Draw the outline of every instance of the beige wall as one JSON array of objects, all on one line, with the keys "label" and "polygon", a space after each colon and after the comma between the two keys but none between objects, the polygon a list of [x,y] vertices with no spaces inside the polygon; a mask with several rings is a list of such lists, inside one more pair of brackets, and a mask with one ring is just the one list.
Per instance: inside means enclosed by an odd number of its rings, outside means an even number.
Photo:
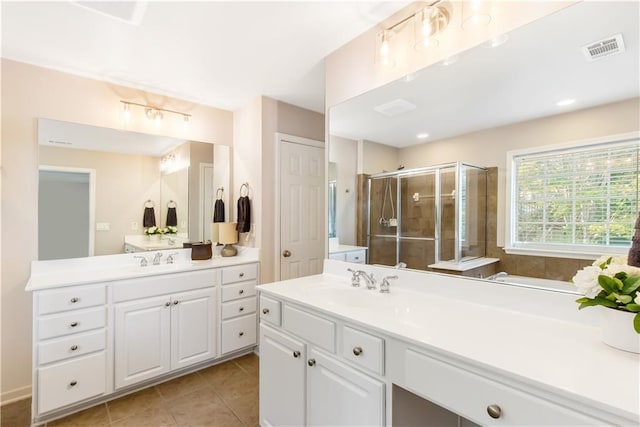
[{"label": "beige wall", "polygon": [[[119,253],[123,252],[124,236],[128,234],[142,234],[142,216],[145,200],[155,200],[157,220],[160,219],[159,205],[160,199],[160,183],[159,158],[147,156],[41,146],[39,150],[40,165],[74,167],[95,169],[96,175],[95,223],[105,222],[110,224],[110,231],[95,231],[95,255],[101,255]],[[138,231],[131,231],[130,224],[134,221],[140,225]]]},{"label": "beige wall", "polygon": [[356,215],[357,193],[357,177],[353,172],[357,167],[357,154],[358,142],[354,140],[334,136],[330,136],[329,161],[336,162],[336,233],[340,243],[348,245],[356,245]]},{"label": "beige wall", "polygon": [[640,130],[640,99],[634,98],[628,100],[588,109],[476,132],[447,139],[405,148],[399,151],[399,161],[408,168],[412,168],[456,161],[458,160],[485,167],[498,166],[498,207],[497,242],[499,246],[504,246],[505,217],[506,155],[507,151],[525,148],[559,144],[608,136]]},{"label": "beige wall", "polygon": [[[37,175],[38,153],[36,119],[40,117],[113,128],[124,128],[121,118],[122,106],[120,100],[147,103],[192,114],[192,119],[188,134],[192,140],[233,145],[233,114],[230,112],[120,86],[3,59],[1,67],[1,105],[2,211],[1,244],[2,248],[1,271],[1,395],[2,401],[30,394],[31,379],[31,295],[23,291],[30,273],[30,261],[37,259]],[[181,122],[173,126],[168,119],[159,130],[142,118],[142,111],[134,110],[127,129],[147,133],[161,133],[166,136],[185,137]]]},{"label": "beige wall", "polygon": [[362,168],[357,172],[367,174],[372,174],[397,170],[401,163],[399,156],[400,151],[398,148],[370,141],[363,140],[365,141],[361,141],[362,147],[362,154],[360,160]]}]

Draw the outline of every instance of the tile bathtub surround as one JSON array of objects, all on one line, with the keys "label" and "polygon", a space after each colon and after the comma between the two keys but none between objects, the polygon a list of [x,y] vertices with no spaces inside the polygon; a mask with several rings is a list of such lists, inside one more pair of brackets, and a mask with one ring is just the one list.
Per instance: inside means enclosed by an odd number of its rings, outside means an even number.
[{"label": "tile bathtub surround", "polygon": [[[134,393],[96,406],[58,420],[47,423],[46,427],[79,426],[154,426],[230,426],[245,427],[258,425],[258,357],[253,353],[142,390]],[[30,398],[0,407],[1,427],[28,427],[30,423]]]}]

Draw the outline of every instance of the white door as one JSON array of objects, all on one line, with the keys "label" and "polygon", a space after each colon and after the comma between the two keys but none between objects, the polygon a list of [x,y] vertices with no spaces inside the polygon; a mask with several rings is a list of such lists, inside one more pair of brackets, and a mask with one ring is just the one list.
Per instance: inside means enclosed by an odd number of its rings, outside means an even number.
[{"label": "white door", "polygon": [[170,332],[171,300],[169,296],[163,296],[136,301],[117,304],[115,310],[115,388],[119,389],[170,371]]},{"label": "white door", "polygon": [[264,427],[279,426],[305,426],[305,373],[306,367],[305,348],[304,344],[261,324],[260,329],[260,396],[259,400],[260,410],[260,425]]},{"label": "white door", "polygon": [[353,426],[359,425],[374,426],[383,426],[385,419],[384,413],[385,387],[383,383],[367,376],[337,361],[331,357],[312,349],[308,354],[307,383],[307,426],[328,426],[332,425]]},{"label": "white door", "polygon": [[216,330],[216,288],[211,288],[177,294],[172,297],[171,322],[171,369],[180,368],[215,357],[217,337]]},{"label": "white door", "polygon": [[325,218],[324,195],[326,185],[324,173],[325,152],[323,147],[317,145],[309,145],[302,143],[289,141],[283,138],[280,143],[280,279],[283,280],[322,273],[326,235],[325,234]]}]

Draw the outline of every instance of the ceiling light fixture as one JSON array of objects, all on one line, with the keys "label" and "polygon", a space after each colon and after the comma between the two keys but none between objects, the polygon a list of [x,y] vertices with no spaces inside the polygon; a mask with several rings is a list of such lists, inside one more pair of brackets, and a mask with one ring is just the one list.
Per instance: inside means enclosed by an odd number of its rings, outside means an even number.
[{"label": "ceiling light fixture", "polygon": [[188,124],[191,118],[190,114],[173,110],[158,107],[139,103],[121,100],[120,102],[123,104],[123,117],[127,122],[131,116],[131,106],[136,106],[144,108],[146,118],[153,121],[158,125],[162,124],[163,117],[163,113],[169,113],[177,115],[182,116],[185,123],[185,127],[188,127]]},{"label": "ceiling light fixture", "polygon": [[417,50],[428,46],[433,48],[439,44],[436,36],[442,32],[450,22],[452,10],[451,2],[445,1],[439,1],[434,4],[420,9],[417,13],[413,14],[390,26],[385,28],[377,34],[376,41],[376,48],[377,62],[384,66],[395,66],[394,54],[390,39],[404,30],[408,22],[413,21],[414,25],[414,46]]},{"label": "ceiling light fixture", "polygon": [[567,106],[572,104],[575,103],[576,100],[574,99],[565,99],[556,103],[557,106]]},{"label": "ceiling light fixture", "polygon": [[492,19],[490,10],[491,2],[487,0],[466,0],[461,2],[462,11],[461,12],[461,28],[464,30],[472,30],[482,28],[488,26]]},{"label": "ceiling light fixture", "polygon": [[430,136],[429,135],[428,133],[419,133],[418,135],[417,133],[417,138],[420,139],[426,139]]}]

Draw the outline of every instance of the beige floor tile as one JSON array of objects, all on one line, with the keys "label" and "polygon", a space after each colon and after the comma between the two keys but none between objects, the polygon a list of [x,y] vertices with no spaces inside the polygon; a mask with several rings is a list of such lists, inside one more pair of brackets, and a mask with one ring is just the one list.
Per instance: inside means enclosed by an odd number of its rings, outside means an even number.
[{"label": "beige floor tile", "polygon": [[47,427],[79,427],[84,426],[88,427],[101,426],[106,426],[110,425],[106,404],[104,403],[68,416],[64,418],[47,423]]},{"label": "beige floor tile", "polygon": [[225,401],[244,396],[253,391],[258,389],[259,384],[257,375],[248,374],[244,371],[239,371],[232,374],[219,384],[214,387],[214,389]]},{"label": "beige floor tile", "polygon": [[24,399],[19,401],[0,407],[0,423],[1,427],[29,427],[31,419],[31,399]]},{"label": "beige floor tile", "polygon": [[233,361],[229,361],[224,363],[212,366],[208,368],[199,371],[198,374],[203,377],[205,381],[208,385],[217,387],[222,385],[227,379],[235,373],[242,371],[240,367]]},{"label": "beige floor tile", "polygon": [[205,387],[208,384],[198,372],[180,377],[155,386],[165,400],[171,400],[195,390]]},{"label": "beige floor tile", "polygon": [[259,418],[259,397],[258,389],[253,389],[241,396],[225,400],[225,402],[230,409],[235,413],[246,426],[257,426]]},{"label": "beige floor tile", "polygon": [[110,425],[120,427],[173,427],[177,425],[171,413],[166,408],[151,408],[144,411],[136,413],[136,414],[113,423]]},{"label": "beige floor tile", "polygon": [[206,388],[183,396],[171,402],[170,411],[179,426],[242,426],[242,422],[228,407],[212,389]]},{"label": "beige floor tile", "polygon": [[259,370],[259,358],[254,352],[233,360],[235,361],[242,369],[251,374],[258,374]]},{"label": "beige floor tile", "polygon": [[164,400],[155,387],[150,387],[145,389],[117,399],[107,402],[107,406],[111,421],[114,422],[151,408],[159,408],[163,406]]}]

